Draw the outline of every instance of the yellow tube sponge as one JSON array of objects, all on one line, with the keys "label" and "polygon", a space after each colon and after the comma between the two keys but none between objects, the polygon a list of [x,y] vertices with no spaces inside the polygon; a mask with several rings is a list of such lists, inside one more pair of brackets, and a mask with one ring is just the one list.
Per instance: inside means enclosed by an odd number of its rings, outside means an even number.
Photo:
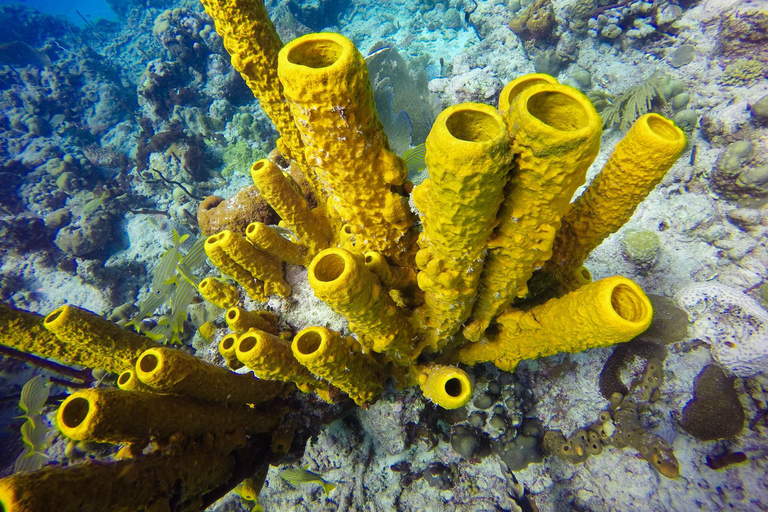
[{"label": "yellow tube sponge", "polygon": [[250,329],[257,329],[275,335],[279,335],[278,324],[278,318],[275,314],[268,311],[248,311],[240,307],[233,307],[226,311],[225,320],[229,328],[233,331],[240,333],[244,332]]},{"label": "yellow tube sponge", "polygon": [[224,309],[230,308],[239,302],[240,298],[237,288],[219,279],[209,277],[202,280],[198,286],[198,291],[204,299],[212,303],[218,307]]},{"label": "yellow tube sponge", "polygon": [[263,196],[281,218],[283,223],[295,233],[301,243],[307,247],[308,253],[307,258],[314,257],[318,252],[330,246],[334,237],[328,219],[319,212],[311,210],[305,199],[297,189],[291,185],[291,178],[284,175],[282,171],[273,163],[267,159],[263,159],[254,163],[251,168],[251,177]]},{"label": "yellow tube sponge", "polygon": [[117,385],[121,390],[130,391],[137,391],[152,392],[152,389],[142,383],[136,375],[134,369],[129,369],[124,371],[118,376]]},{"label": "yellow tube sponge", "polygon": [[241,428],[249,434],[267,432],[278,425],[286,411],[258,412],[245,405],[229,405],[205,403],[176,396],[101,388],[83,390],[72,394],[63,401],[57,412],[56,419],[57,425],[63,434],[71,439],[113,443],[136,442],[151,438],[166,439],[173,434],[180,433],[192,437],[199,437],[208,433],[230,433]]},{"label": "yellow tube sponge", "polygon": [[360,254],[370,249],[379,252],[400,265],[412,257],[411,248],[415,235],[412,229],[413,218],[404,193],[399,193],[407,174],[404,162],[391,151],[376,110],[365,61],[352,42],[340,34],[320,33],[302,36],[287,44],[279,53],[278,73],[295,122],[301,133],[307,162],[311,165],[323,169],[319,179],[328,187],[330,201],[342,220],[350,225],[355,238],[355,250]]},{"label": "yellow tube sponge", "polygon": [[250,375],[234,373],[226,369],[209,363],[178,350],[162,347],[148,350],[141,354],[136,365],[136,374],[143,383],[158,392],[182,395],[206,401],[257,404],[273,398],[283,390],[283,384],[279,382],[262,381]]},{"label": "yellow tube sponge", "polygon": [[387,292],[383,288],[375,275],[366,268],[361,258],[341,248],[331,248],[323,251],[314,258],[308,270],[308,280],[317,297],[324,301],[335,311],[348,319],[351,330],[358,334],[361,345],[367,350],[386,353],[397,363],[406,364],[414,357],[413,332],[405,310],[397,307]]},{"label": "yellow tube sponge", "polygon": [[[255,286],[254,290],[258,290],[258,283],[263,280],[263,293],[268,296],[274,293],[284,297],[290,295],[290,286],[284,281],[281,262],[253,246],[241,235],[230,230],[225,230],[207,238],[204,246],[206,253],[214,264],[237,281],[251,294],[249,287]],[[252,295],[255,300],[260,300]]]},{"label": "yellow tube sponge", "polygon": [[89,311],[69,305],[65,305],[51,312],[45,319],[43,326],[66,344],[79,346],[77,363],[90,367],[97,367],[116,373],[120,373],[124,370],[132,367],[139,355],[145,350],[159,345],[146,337],[122,328]]},{"label": "yellow tube sponge", "polygon": [[133,459],[117,461],[87,461],[81,464],[67,465],[49,465],[38,471],[18,473],[0,480],[0,510],[7,512],[90,512],[97,511],[124,512],[172,510],[187,511],[204,509],[203,495],[215,492],[227,483],[238,469],[236,457],[232,447],[221,448],[201,442],[188,444],[181,453],[156,452]]},{"label": "yellow tube sponge", "polygon": [[43,327],[44,317],[40,315],[21,310],[0,302],[0,344],[21,351],[38,355],[45,358],[56,359],[68,363],[74,363],[93,368],[104,367],[96,365],[86,364],[86,362],[105,364],[97,358],[90,362],[91,353],[84,353],[79,344],[72,344],[58,339],[54,334]]},{"label": "yellow tube sponge", "polygon": [[280,150],[288,157],[301,158],[302,148],[300,137],[284,99],[281,85],[277,75],[278,52],[283,45],[269,16],[262,0],[237,1],[225,0],[201,0],[206,12],[214,21],[217,33],[222,37],[224,45],[231,58],[232,65],[242,76],[264,110],[278,129],[284,145]]},{"label": "yellow tube sponge", "polygon": [[581,265],[591,251],[599,245],[607,236],[616,231],[628,221],[639,204],[662,179],[684,150],[686,143],[686,136],[672,121],[657,114],[646,114],[638,119],[618,144],[601,171],[593,180],[562,220],[562,226],[556,237],[551,260],[545,265],[546,270],[564,278]]},{"label": "yellow tube sponge", "polygon": [[530,86],[542,84],[558,84],[557,80],[550,75],[541,73],[531,73],[519,77],[511,81],[505,86],[500,94],[498,105],[498,110],[504,114],[508,110],[519,93]]},{"label": "yellow tube sponge", "polygon": [[496,218],[512,165],[510,143],[505,120],[494,108],[484,104],[468,103],[447,108],[437,118],[426,140],[426,162],[430,177],[413,190],[414,202],[422,214],[423,231],[419,238],[419,250],[415,259],[419,268],[418,285],[425,293],[425,305],[419,309],[419,328],[435,350],[441,349],[450,337],[454,335],[471,313],[485,259],[486,243],[497,223]]},{"label": "yellow tube sponge", "polygon": [[552,245],[563,215],[569,207],[571,197],[585,179],[586,172],[598,153],[602,124],[599,116],[588,99],[575,89],[557,84],[538,84],[526,88],[518,93],[506,115],[518,166],[509,182],[508,193],[499,211],[499,224],[488,243],[489,251],[481,279],[480,291],[473,309],[471,321],[463,331],[468,340],[477,341],[494,318],[498,315],[516,298],[527,295],[527,282],[535,270],[543,265],[551,256]]},{"label": "yellow tube sponge", "polygon": [[358,343],[351,337],[343,337],[337,332],[321,327],[309,327],[300,331],[294,338],[292,345],[293,354],[298,361],[313,373],[325,379],[348,395],[359,405],[367,404],[376,400],[383,390],[384,376],[383,368],[371,355],[360,352]]},{"label": "yellow tube sponge", "polygon": [[276,231],[265,224],[260,222],[255,222],[248,225],[246,229],[246,238],[252,245],[260,249],[276,260],[281,260],[294,265],[299,265],[306,266],[310,261],[307,256],[307,251],[306,247],[293,242],[284,237]]},{"label": "yellow tube sponge", "polygon": [[434,403],[446,409],[456,409],[465,405],[472,396],[473,384],[468,374],[464,371],[457,367],[435,364],[415,367],[416,379],[425,397]]},{"label": "yellow tube sponge", "polygon": [[509,309],[497,318],[500,331],[487,339],[462,347],[458,353],[458,361],[471,366],[482,362],[491,362],[504,371],[513,371],[519,361],[547,356],[562,352],[576,352],[600,346],[609,346],[628,341],[646,330],[650,324],[652,316],[652,305],[640,287],[629,279],[619,276],[613,276],[588,284],[558,299],[552,299],[527,311]]},{"label": "yellow tube sponge", "polygon": [[317,388],[328,388],[327,384],[319,379],[297,361],[292,352],[289,344],[281,338],[256,329],[252,329],[237,338],[236,356],[243,364],[253,371],[256,376],[263,379],[276,380],[295,383],[302,391],[309,392]]},{"label": "yellow tube sponge", "polygon": [[418,286],[416,270],[410,267],[403,267],[390,265],[382,255],[374,251],[367,251],[364,255],[365,266],[376,276],[384,287],[389,291],[391,296],[397,305],[409,307],[418,307],[424,303],[424,294]]},{"label": "yellow tube sponge", "polygon": [[236,352],[238,334],[232,333],[223,337],[218,344],[218,350],[226,362],[228,367],[233,370],[236,370],[243,367],[243,364],[237,359]]}]

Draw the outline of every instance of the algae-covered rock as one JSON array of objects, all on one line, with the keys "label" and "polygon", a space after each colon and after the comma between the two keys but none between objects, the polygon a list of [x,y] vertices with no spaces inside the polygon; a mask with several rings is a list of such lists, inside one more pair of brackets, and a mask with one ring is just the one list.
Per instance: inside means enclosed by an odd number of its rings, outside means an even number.
[{"label": "algae-covered rock", "polygon": [[768,165],[761,165],[753,166],[749,165],[755,153],[754,144],[750,141],[738,141],[729,145],[721,156],[711,176],[711,183],[716,192],[728,199],[738,199],[748,197],[763,197],[768,195]]},{"label": "algae-covered rock", "polygon": [[760,123],[764,124],[768,124],[768,94],[766,94],[751,106],[751,114],[754,119]]},{"label": "algae-covered rock", "polygon": [[693,46],[694,45],[684,44],[675,49],[669,56],[669,62],[673,67],[678,68],[683,66],[693,61],[695,54],[695,50]]},{"label": "algae-covered rock", "polygon": [[640,267],[647,269],[654,265],[657,259],[660,246],[660,241],[657,233],[650,231],[645,230],[641,231],[628,231],[624,236],[622,242],[625,254],[629,260]]},{"label": "algae-covered rock", "polygon": [[258,192],[255,186],[241,188],[235,195],[225,200],[217,196],[209,196],[200,203],[197,214],[198,224],[205,235],[209,236],[227,229],[244,234],[246,227],[252,222],[261,222],[268,225],[279,223],[279,217]]},{"label": "algae-covered rock", "polygon": [[701,440],[707,441],[732,438],[739,434],[744,426],[745,414],[734,385],[735,378],[727,376],[719,366],[713,365],[708,365],[699,373],[694,382],[694,398],[687,403],[683,411],[682,426],[687,432]]},{"label": "algae-covered rock", "polygon": [[698,116],[694,110],[690,109],[685,109],[678,112],[674,115],[672,119],[675,124],[687,133],[691,133],[696,126],[698,120]]}]

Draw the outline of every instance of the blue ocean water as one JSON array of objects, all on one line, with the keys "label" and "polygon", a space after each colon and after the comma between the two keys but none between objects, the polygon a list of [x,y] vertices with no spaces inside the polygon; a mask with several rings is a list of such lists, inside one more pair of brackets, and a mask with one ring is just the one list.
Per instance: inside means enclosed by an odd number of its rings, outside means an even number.
[{"label": "blue ocean water", "polygon": [[56,16],[65,16],[71,23],[81,27],[90,22],[95,22],[101,19],[116,21],[117,17],[115,13],[109,6],[108,2],[97,0],[78,1],[72,0],[53,1],[49,0],[29,0],[17,1],[1,0],[0,5],[21,5],[36,9],[42,12]]},{"label": "blue ocean water", "polygon": [[[0,1],[0,401],[0,510],[16,510],[401,511],[768,511],[768,246],[768,0],[265,0],[272,25],[261,19],[251,34],[247,17],[263,11],[258,0],[178,0],[117,0],[81,3]],[[210,18],[216,4],[244,17],[233,27]],[[337,348],[327,364],[313,367],[308,357],[321,349]],[[175,369],[164,384],[151,378],[161,367]],[[576,262],[557,250],[565,246],[585,254]],[[261,344],[268,355],[248,357]]]}]

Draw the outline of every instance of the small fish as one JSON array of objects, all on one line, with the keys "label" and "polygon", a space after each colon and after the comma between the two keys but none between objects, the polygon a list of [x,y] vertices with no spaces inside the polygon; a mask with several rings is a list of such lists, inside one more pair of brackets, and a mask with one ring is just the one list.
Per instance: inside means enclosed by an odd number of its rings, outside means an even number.
[{"label": "small fish", "polygon": [[318,474],[308,470],[308,466],[306,466],[302,469],[296,469],[292,468],[284,470],[280,473],[280,477],[295,487],[299,484],[310,483],[315,483],[322,486],[327,496],[337,487],[336,484],[327,481]]},{"label": "small fish", "polygon": [[403,157],[408,171],[410,174],[426,167],[425,160],[426,149],[424,142],[406,151]]},{"label": "small fish", "polygon": [[26,413],[24,417],[29,418],[40,414],[43,407],[48,399],[51,385],[50,381],[44,376],[38,375],[29,380],[22,388],[19,405]]},{"label": "small fish", "polygon": [[376,49],[372,49],[372,51],[363,59],[368,62],[373,59],[377,56],[387,52],[392,49],[392,46],[384,46]]},{"label": "small fish", "polygon": [[9,65],[25,66],[29,65],[39,67],[48,67],[52,64],[50,58],[42,51],[36,49],[21,41],[18,40],[0,45],[0,64]]}]

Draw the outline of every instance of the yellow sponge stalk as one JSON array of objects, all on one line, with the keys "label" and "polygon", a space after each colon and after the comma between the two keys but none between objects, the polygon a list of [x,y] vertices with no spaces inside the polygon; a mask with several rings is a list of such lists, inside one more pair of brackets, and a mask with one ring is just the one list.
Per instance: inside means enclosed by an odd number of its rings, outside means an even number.
[{"label": "yellow sponge stalk", "polygon": [[512,165],[510,142],[504,118],[491,106],[474,103],[468,103],[447,108],[437,118],[426,140],[426,161],[430,177],[413,190],[414,202],[422,214],[423,231],[419,238],[419,251],[415,259],[419,268],[418,285],[424,291],[425,305],[418,310],[420,330],[435,350],[443,348],[448,338],[454,335],[469,316],[474,302],[485,258],[485,245],[497,222],[496,218]]},{"label": "yellow sponge stalk", "polygon": [[562,226],[556,237],[551,260],[545,265],[545,270],[553,273],[567,282],[569,273],[581,266],[587,255],[608,236],[628,221],[639,204],[662,179],[684,150],[686,143],[686,136],[672,121],[657,114],[646,114],[638,119],[618,144],[601,171],[577,200],[562,220]]},{"label": "yellow sponge stalk", "polygon": [[462,347],[458,353],[458,361],[468,365],[491,361],[499,368],[506,371],[513,371],[519,361],[553,355],[560,352],[576,352],[596,347],[609,346],[628,341],[646,330],[650,324],[652,316],[652,305],[640,287],[629,279],[619,276],[614,276],[588,284],[557,299],[552,299],[527,311],[509,309],[497,318],[500,331],[487,339]]},{"label": "yellow sponge stalk", "polygon": [[141,382],[159,392],[181,395],[205,401],[257,404],[273,398],[283,391],[283,384],[279,382],[262,381],[250,375],[234,373],[226,369],[209,363],[178,350],[162,347],[148,350],[141,354],[136,365],[136,374]]},{"label": "yellow sponge stalk", "polygon": [[293,356],[314,374],[323,378],[350,396],[359,406],[373,402],[382,392],[385,373],[382,367],[371,355],[360,352],[358,343],[351,337],[343,337],[338,333],[323,327],[308,327],[297,333],[292,344]]},{"label": "yellow sponge stalk", "polygon": [[535,270],[543,265],[551,256],[552,245],[563,215],[569,207],[570,200],[577,188],[584,182],[587,170],[598,154],[602,124],[599,116],[588,99],[575,89],[557,84],[538,84],[526,88],[518,93],[506,115],[517,165],[509,184],[509,191],[499,211],[499,224],[488,243],[489,251],[481,279],[480,291],[472,312],[472,319],[463,332],[469,340],[478,341],[491,321],[498,315],[517,297],[524,297],[528,291],[526,284]]},{"label": "yellow sponge stalk", "polygon": [[276,126],[282,138],[281,151],[286,157],[301,158],[302,146],[300,137],[283,96],[282,87],[277,76],[278,51],[284,46],[269,16],[262,0],[237,1],[227,0],[201,0],[206,12],[214,21],[217,33],[222,37],[224,45],[231,58],[232,65],[242,76],[264,110]]},{"label": "yellow sponge stalk", "polygon": [[[290,287],[283,279],[282,265],[280,261],[253,246],[241,235],[230,230],[224,230],[207,238],[204,246],[206,253],[214,264],[241,284],[249,291],[245,284],[253,286],[258,290],[258,282],[263,281],[263,293],[268,296],[274,293],[284,297],[290,295]],[[260,300],[252,295],[255,300]]]},{"label": "yellow sponge stalk", "polygon": [[287,176],[273,163],[267,159],[263,159],[254,163],[251,169],[251,177],[263,196],[280,217],[285,225],[295,233],[301,243],[306,247],[308,252],[307,257],[312,258],[320,251],[330,246],[334,236],[328,220],[321,212],[311,210],[303,196],[291,183],[291,178]]},{"label": "yellow sponge stalk", "polygon": [[275,230],[263,223],[255,222],[248,225],[246,229],[246,238],[252,245],[260,249],[273,258],[277,260],[281,260],[294,265],[306,266],[310,261],[307,256],[307,251],[306,247],[295,243],[282,236]]},{"label": "yellow sponge stalk", "polygon": [[100,358],[96,358],[93,353],[83,351],[79,344],[73,344],[58,339],[54,334],[43,327],[44,317],[40,315],[21,310],[0,302],[0,344],[21,351],[34,354],[46,358],[59,360],[68,363],[74,363],[93,368],[100,368],[105,364]]},{"label": "yellow sponge stalk", "polygon": [[340,34],[322,33],[302,36],[289,43],[279,52],[278,73],[295,122],[301,132],[307,163],[321,169],[320,181],[327,185],[331,204],[351,230],[355,240],[355,251],[361,254],[368,250],[380,252],[394,263],[402,264],[412,258],[411,247],[415,236],[412,229],[413,217],[402,189],[407,173],[404,162],[391,151],[376,110],[365,61],[352,42]]},{"label": "yellow sponge stalk", "polygon": [[240,428],[250,434],[267,432],[278,425],[285,411],[258,412],[245,405],[225,405],[200,402],[170,395],[102,388],[77,391],[63,401],[56,415],[57,426],[65,436],[75,440],[115,443],[136,442],[153,438],[166,439],[173,434],[180,433],[194,438],[209,433],[231,433]]},{"label": "yellow sponge stalk", "polygon": [[233,331],[240,333],[253,329],[257,329],[275,335],[279,335],[278,322],[278,318],[275,314],[268,311],[248,311],[240,307],[233,307],[226,312],[225,319],[229,328]]},{"label": "yellow sponge stalk", "polygon": [[111,372],[119,373],[132,367],[136,360],[143,351],[158,345],[148,338],[122,328],[89,311],[69,305],[65,305],[51,312],[45,319],[43,326],[65,344],[78,347],[74,362],[89,367],[102,368]]},{"label": "yellow sponge stalk", "polygon": [[204,299],[212,303],[218,307],[224,309],[230,308],[239,302],[240,298],[239,292],[236,287],[219,279],[209,277],[202,280],[198,286],[198,291]]},{"label": "yellow sponge stalk", "polygon": [[317,297],[324,301],[335,311],[348,319],[351,330],[358,334],[361,345],[367,350],[386,353],[397,363],[406,364],[414,357],[413,332],[405,310],[396,306],[392,299],[375,276],[365,267],[362,258],[340,248],[331,248],[323,251],[314,258],[308,270],[308,280]]},{"label": "yellow sponge stalk", "polygon": [[238,334],[232,333],[224,336],[218,344],[218,350],[226,362],[228,367],[233,370],[236,370],[243,367],[243,364],[237,359],[236,352]]},{"label": "yellow sponge stalk", "polygon": [[435,364],[415,367],[416,379],[425,397],[434,403],[446,409],[456,409],[464,406],[472,396],[473,384],[468,374],[457,367]]}]

